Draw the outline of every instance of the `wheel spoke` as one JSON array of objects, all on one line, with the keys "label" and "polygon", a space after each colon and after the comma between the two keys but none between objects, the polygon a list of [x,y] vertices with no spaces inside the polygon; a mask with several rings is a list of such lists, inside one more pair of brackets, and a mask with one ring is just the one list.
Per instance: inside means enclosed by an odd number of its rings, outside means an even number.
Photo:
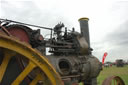
[{"label": "wheel spoke", "polygon": [[4,57],[0,67],[0,77],[1,75],[0,79],[0,83],[1,82],[4,75],[6,71],[8,64],[10,60],[13,55],[10,51],[4,51]]},{"label": "wheel spoke", "polygon": [[116,85],[115,82],[115,78],[114,81],[114,85]]},{"label": "wheel spoke", "polygon": [[28,74],[36,67],[36,65],[30,61],[29,62],[29,63],[23,71],[16,79],[12,84],[13,85],[19,85]]},{"label": "wheel spoke", "polygon": [[32,81],[29,85],[36,85],[39,81],[43,81],[43,76],[40,74],[38,74]]}]

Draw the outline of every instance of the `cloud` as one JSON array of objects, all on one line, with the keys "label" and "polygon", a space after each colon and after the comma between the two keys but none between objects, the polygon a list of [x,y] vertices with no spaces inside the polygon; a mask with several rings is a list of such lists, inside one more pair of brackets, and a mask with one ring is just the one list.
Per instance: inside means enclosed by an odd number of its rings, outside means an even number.
[{"label": "cloud", "polygon": [[[1,1],[1,6],[0,8],[2,9],[1,12],[2,13],[1,18],[4,18],[17,21],[31,24],[47,27],[53,28],[55,25],[61,21],[64,22],[65,26],[67,26],[71,28],[71,24],[72,24],[69,19],[65,18],[64,17],[64,13],[57,7],[56,6],[57,3],[52,2],[48,3],[47,1],[45,2],[46,1],[41,1],[37,3],[37,0],[36,2],[31,0],[26,1],[22,1],[23,0],[19,1]],[[44,36],[45,36],[45,35],[50,33],[51,32],[47,30],[43,30],[42,28],[41,32]],[[38,28],[34,28],[32,29],[36,29]],[[46,4],[48,5],[45,5]]]},{"label": "cloud", "polygon": [[111,44],[116,46],[116,45],[120,46],[124,46],[128,45],[128,33],[127,35],[128,31],[128,20],[126,21],[122,24],[115,30],[112,32],[108,34],[108,37],[107,35],[105,39],[106,41],[107,42],[110,44],[111,42]]},{"label": "cloud", "polygon": [[121,59],[119,58],[126,60],[128,60],[128,56],[127,58],[128,54],[127,52],[128,50],[128,27],[127,29],[128,25],[128,21],[126,21],[119,26],[113,31],[107,34],[102,41],[98,42],[92,42],[92,46],[94,49],[94,50],[93,54],[98,56],[98,57],[100,60],[101,62],[102,58],[104,52],[108,52],[108,57],[105,59],[108,61],[113,61],[117,59]]},{"label": "cloud", "polygon": [[[55,26],[59,21],[64,22],[65,26],[69,29],[73,27],[77,28],[74,30],[79,31],[79,25],[78,18],[83,17],[89,17],[90,19],[89,21],[90,33],[91,47],[94,49],[93,54],[99,58],[101,60],[104,52],[108,52],[108,60],[114,60],[117,58],[123,57],[128,55],[127,52],[128,48],[127,47],[128,38],[127,33],[128,32],[127,27],[127,23],[128,19],[127,17],[128,13],[127,11],[128,7],[128,3],[127,2],[123,2],[119,0],[110,0],[112,1],[106,0],[96,0],[98,1],[92,0],[81,0],[77,1],[71,0],[70,1],[62,0],[63,1],[57,0],[54,1],[50,0],[13,0],[9,1],[5,0],[1,0],[0,7],[0,17],[18,21],[46,27],[50,27],[51,28]],[[42,28],[41,32],[43,36],[50,33],[50,31],[44,30]],[[117,56],[113,58],[112,56]],[[36,29],[38,28],[34,28],[32,29]]]}]

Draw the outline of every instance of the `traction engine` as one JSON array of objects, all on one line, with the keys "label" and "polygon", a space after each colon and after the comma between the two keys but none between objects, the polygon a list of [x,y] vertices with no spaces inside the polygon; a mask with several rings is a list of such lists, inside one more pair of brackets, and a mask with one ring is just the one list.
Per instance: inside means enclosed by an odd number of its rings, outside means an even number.
[{"label": "traction engine", "polygon": [[[96,57],[92,55],[92,49],[90,46],[89,30],[88,25],[88,18],[81,18],[80,20],[79,18],[81,32],[76,32],[74,28],[73,27],[71,31],[68,31],[67,27],[65,27],[63,23],[58,23],[55,27],[51,28],[42,27],[23,23],[10,20],[1,19],[0,22],[0,74],[1,76],[0,81],[0,85],[78,85],[79,82],[83,82],[84,85],[97,85],[97,79],[96,79],[100,72],[102,68],[102,67],[99,61]],[[41,33],[40,34],[40,29],[34,30],[31,28],[32,26],[45,29],[50,30],[51,34],[49,39],[45,39]]]}]

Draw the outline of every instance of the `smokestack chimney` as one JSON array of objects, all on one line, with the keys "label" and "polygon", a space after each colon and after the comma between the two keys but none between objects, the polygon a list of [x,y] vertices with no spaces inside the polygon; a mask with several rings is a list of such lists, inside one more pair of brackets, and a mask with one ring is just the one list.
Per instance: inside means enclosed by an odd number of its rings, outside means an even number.
[{"label": "smokestack chimney", "polygon": [[79,21],[80,23],[81,33],[87,42],[90,49],[90,44],[89,31],[88,23],[89,19],[85,17],[84,18],[80,18]]}]

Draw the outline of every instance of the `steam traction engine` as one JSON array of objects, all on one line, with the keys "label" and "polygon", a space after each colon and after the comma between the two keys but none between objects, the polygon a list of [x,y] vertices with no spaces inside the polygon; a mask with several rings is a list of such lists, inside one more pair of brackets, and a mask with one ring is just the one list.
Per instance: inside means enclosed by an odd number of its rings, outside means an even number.
[{"label": "steam traction engine", "polygon": [[[64,27],[64,24],[62,23],[57,24],[53,29],[44,27],[41,27],[45,29],[51,30],[51,34],[49,39],[45,39],[40,33],[40,29],[34,30],[33,30],[29,27],[33,26],[38,27],[40,26],[31,25],[14,21],[1,19],[0,34],[0,74],[2,75],[0,79],[0,84],[3,85],[20,85],[18,84],[25,85],[75,85],[79,83],[79,82],[83,82],[84,85],[97,85],[96,78],[98,75],[101,69],[101,65],[98,59],[91,54],[92,49],[90,46],[89,32],[88,25],[88,18],[83,18],[79,19],[81,31],[81,33],[75,31],[73,27],[72,31],[68,32],[66,27]],[[62,28],[65,28],[65,30],[66,31],[62,31]],[[48,56],[47,54],[47,50],[50,54]]]}]

